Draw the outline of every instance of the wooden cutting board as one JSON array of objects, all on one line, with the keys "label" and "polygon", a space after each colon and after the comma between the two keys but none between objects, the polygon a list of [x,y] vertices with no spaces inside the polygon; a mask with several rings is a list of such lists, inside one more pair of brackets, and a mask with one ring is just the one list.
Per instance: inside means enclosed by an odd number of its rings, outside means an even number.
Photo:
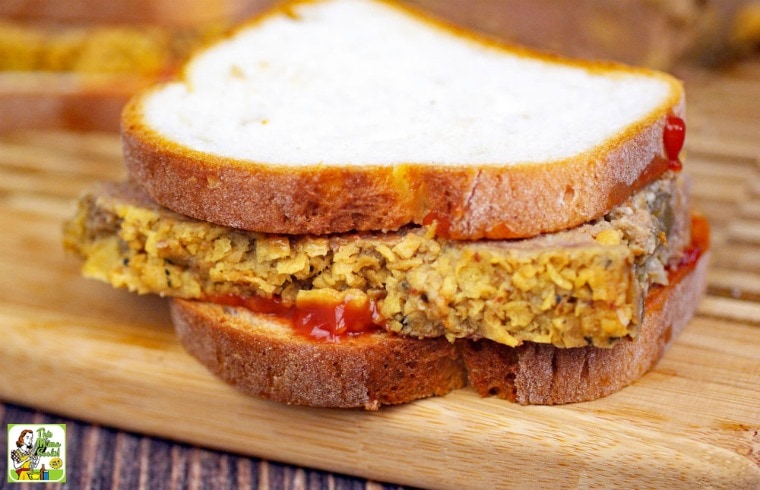
[{"label": "wooden cutting board", "polygon": [[62,221],[73,213],[75,197],[95,180],[123,177],[118,136],[107,134],[79,134],[64,132],[23,132],[0,137],[0,399],[110,426],[264,458],[407,485],[444,488],[543,487],[760,488],[760,63],[748,63],[727,74],[690,74],[687,172],[694,177],[694,201],[712,222],[714,233],[709,289],[694,320],[654,370],[634,385],[601,401],[556,407],[521,407],[496,399],[482,399],[470,390],[373,412],[288,407],[243,396],[211,376],[182,350],[174,336],[163,299],[133,295],[78,276],[79,260],[65,254],[60,246]]}]

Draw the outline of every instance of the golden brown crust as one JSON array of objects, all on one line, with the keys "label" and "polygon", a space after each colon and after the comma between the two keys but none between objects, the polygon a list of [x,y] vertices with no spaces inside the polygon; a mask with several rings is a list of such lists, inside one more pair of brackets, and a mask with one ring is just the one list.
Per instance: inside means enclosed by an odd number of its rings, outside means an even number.
[{"label": "golden brown crust", "polygon": [[415,182],[405,182],[404,169],[389,167],[361,167],[349,168],[311,167],[302,169],[262,164],[249,164],[191,150],[163,139],[137,120],[136,102],[132,101],[126,109],[122,128],[124,161],[132,177],[148,191],[154,201],[177,212],[202,220],[237,228],[268,233],[319,234],[357,230],[397,229],[411,221],[415,206],[410,188]]},{"label": "golden brown crust", "polygon": [[648,297],[645,317],[636,340],[622,339],[611,349],[587,347],[560,350],[547,345],[528,343],[513,349],[488,341],[461,341],[462,353],[468,371],[468,382],[483,396],[493,395],[523,404],[561,404],[593,400],[613,393],[637,380],[652,368],[689,321],[695,310],[706,285],[706,275],[709,253],[704,253],[691,273],[668,286],[653,289]]},{"label": "golden brown crust", "polygon": [[439,396],[464,385],[465,374],[454,345],[442,338],[433,340],[417,340],[378,333],[343,339],[340,343],[320,342],[292,334],[291,327],[264,315],[256,315],[242,308],[223,307],[215,304],[176,299],[171,302],[172,317],[179,337],[185,348],[215,374],[244,392],[259,397],[289,404],[349,408],[360,407],[375,411],[379,406],[405,403],[422,397]]},{"label": "golden brown crust", "polygon": [[649,120],[630,128],[595,151],[562,161],[504,167],[495,165],[444,167],[433,165],[361,166],[322,166],[292,167],[240,161],[196,151],[165,139],[143,123],[141,117],[141,98],[131,100],[124,113],[122,130],[125,164],[135,180],[144,187],[155,201],[182,214],[227,226],[268,233],[301,234],[323,234],[362,230],[394,230],[408,223],[420,224],[429,216],[446,223],[449,236],[456,239],[517,238],[558,231],[597,218],[629,197],[634,191],[657,178],[667,167],[662,148],[662,133],[667,115],[682,113],[680,98],[658,109]]}]

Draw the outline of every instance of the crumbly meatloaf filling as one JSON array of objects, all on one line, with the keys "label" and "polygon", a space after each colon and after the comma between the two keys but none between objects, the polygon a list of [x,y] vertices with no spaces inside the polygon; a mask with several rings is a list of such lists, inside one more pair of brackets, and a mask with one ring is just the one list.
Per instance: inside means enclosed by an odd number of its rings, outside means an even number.
[{"label": "crumbly meatloaf filling", "polygon": [[363,294],[375,301],[389,331],[416,337],[485,338],[511,346],[530,341],[565,347],[589,345],[608,347],[621,337],[636,335],[649,285],[667,282],[666,265],[678,260],[690,237],[686,183],[681,174],[668,173],[598,220],[567,231],[520,240],[467,242],[436,237],[434,226],[410,227],[395,232],[355,233],[326,236],[277,236],[237,230],[181,216],[155,204],[135,185],[128,182],[103,184],[81,199],[76,216],[65,225],[64,245],[84,257],[83,274],[138,293],[153,293],[165,296],[203,299],[225,294],[282,298],[287,303],[295,302],[300,295],[320,295]]}]

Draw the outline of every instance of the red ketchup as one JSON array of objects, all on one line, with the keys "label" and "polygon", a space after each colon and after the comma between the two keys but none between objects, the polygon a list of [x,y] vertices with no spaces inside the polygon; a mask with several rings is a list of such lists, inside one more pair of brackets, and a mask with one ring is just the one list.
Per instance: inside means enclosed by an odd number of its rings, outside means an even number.
[{"label": "red ketchup", "polygon": [[246,308],[257,313],[272,315],[289,323],[296,333],[314,340],[333,342],[339,342],[341,339],[379,330],[383,324],[383,320],[377,309],[377,304],[373,299],[366,302],[344,300],[336,303],[319,301],[310,301],[300,305],[286,305],[279,297],[265,298],[254,296],[226,295],[207,297],[205,300],[219,304]]},{"label": "red ketchup", "polygon": [[678,263],[670,265],[667,269],[669,281],[672,283],[678,282],[692,270],[702,255],[709,250],[710,243],[710,229],[709,224],[703,216],[699,215],[693,215],[691,220],[692,228],[692,243],[684,251],[684,255]]},{"label": "red ketchup", "polygon": [[[710,231],[708,222],[701,215],[692,215],[692,238],[691,245],[685,250],[684,255],[678,263],[670,265],[667,269],[670,284],[676,284],[694,269],[701,256],[709,250]],[[668,295],[662,293],[668,289],[668,286],[654,285],[647,296],[646,301],[646,307],[652,311],[657,311],[663,308]],[[665,333],[666,341],[670,335],[670,328],[669,327]]]},{"label": "red ketchup", "polygon": [[709,247],[709,242],[710,232],[709,223],[701,216],[692,216],[691,224],[692,238],[692,243],[684,251],[684,255],[678,263],[668,268],[669,272],[673,273],[685,268],[690,268],[694,266],[701,256]]},{"label": "red ketchup", "polygon": [[443,215],[439,215],[433,212],[429,212],[423,219],[422,224],[426,226],[432,225],[434,222],[436,227],[435,232],[436,236],[439,236],[445,238],[451,238],[451,221],[447,216]]},{"label": "red ketchup", "polygon": [[360,303],[343,300],[337,304],[314,302],[313,304],[301,305],[295,308],[292,317],[292,323],[295,330],[299,333],[315,339],[333,342],[339,341],[342,337],[358,335],[367,332],[371,332],[379,329],[381,319],[375,302]]},{"label": "red ketchup", "polygon": [[663,135],[663,140],[665,152],[669,162],[669,169],[679,172],[682,168],[682,164],[679,159],[679,155],[682,149],[684,144],[686,128],[684,120],[671,114],[667,119]]}]

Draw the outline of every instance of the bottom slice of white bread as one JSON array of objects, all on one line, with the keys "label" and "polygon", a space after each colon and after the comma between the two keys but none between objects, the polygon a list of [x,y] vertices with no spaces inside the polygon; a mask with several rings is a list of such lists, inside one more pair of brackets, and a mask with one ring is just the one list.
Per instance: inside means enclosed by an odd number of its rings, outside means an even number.
[{"label": "bottom slice of white bread", "polygon": [[286,322],[242,308],[178,299],[171,300],[171,315],[183,347],[213,373],[244,392],[258,397],[291,404],[311,406],[376,409],[382,405],[404,403],[421,398],[440,395],[469,384],[482,396],[494,395],[523,404],[559,404],[593,400],[610,394],[634,382],[652,368],[692,317],[705,287],[709,253],[705,250],[689,272],[672,281],[668,287],[656,287],[649,293],[644,321],[636,339],[622,339],[612,348],[587,347],[564,349],[530,343],[513,348],[487,340],[459,340],[452,344],[443,338],[421,340],[380,333],[365,334],[334,343],[317,342],[296,334]]},{"label": "bottom slice of white bread", "polygon": [[374,411],[382,405],[400,404],[420,398],[445,394],[466,384],[465,372],[457,346],[443,337],[423,340],[377,332],[344,338],[338,343],[320,342],[295,333],[287,321],[241,308],[174,298],[171,302],[171,314],[179,337],[185,348],[215,374],[248,394],[294,405],[349,408],[360,407]]}]

